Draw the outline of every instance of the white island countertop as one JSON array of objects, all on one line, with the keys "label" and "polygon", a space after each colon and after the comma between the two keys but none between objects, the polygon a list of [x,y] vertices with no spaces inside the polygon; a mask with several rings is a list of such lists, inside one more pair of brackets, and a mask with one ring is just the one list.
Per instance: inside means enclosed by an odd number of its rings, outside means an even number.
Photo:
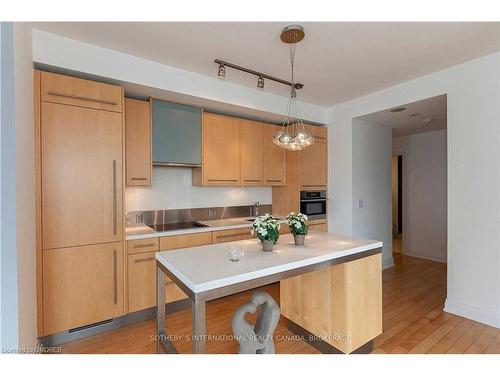
[{"label": "white island countertop", "polygon": [[[316,231],[312,231],[306,237],[305,246],[295,246],[292,234],[281,235],[273,252],[263,252],[259,239],[247,240],[157,252],[156,259],[160,263],[190,289],[195,293],[203,292],[242,282],[251,280],[331,260],[342,257],[365,252],[382,247],[382,242],[362,239],[356,239],[346,236]],[[228,252],[242,245],[245,254],[238,262],[230,262]]]}]

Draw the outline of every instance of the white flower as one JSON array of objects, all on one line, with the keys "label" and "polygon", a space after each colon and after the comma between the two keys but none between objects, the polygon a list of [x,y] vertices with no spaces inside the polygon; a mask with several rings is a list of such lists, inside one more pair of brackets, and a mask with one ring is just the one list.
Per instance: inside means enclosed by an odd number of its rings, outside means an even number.
[{"label": "white flower", "polygon": [[300,229],[302,226],[301,222],[297,221],[295,224],[295,227],[298,229]]}]

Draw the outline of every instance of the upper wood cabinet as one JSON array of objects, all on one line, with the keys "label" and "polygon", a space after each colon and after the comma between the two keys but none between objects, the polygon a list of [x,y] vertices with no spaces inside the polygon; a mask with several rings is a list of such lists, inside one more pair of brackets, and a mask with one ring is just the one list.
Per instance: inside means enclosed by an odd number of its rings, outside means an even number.
[{"label": "upper wood cabinet", "polygon": [[152,165],[151,134],[150,102],[146,101],[142,101],[126,98],[125,101],[125,130],[126,162],[126,184],[130,186],[146,186],[151,185]]},{"label": "upper wood cabinet", "polygon": [[41,101],[58,103],[97,109],[118,112],[122,112],[123,96],[123,89],[118,86],[57,74],[46,72],[41,72]]},{"label": "upper wood cabinet", "polygon": [[46,102],[41,103],[41,183],[43,248],[47,249],[119,241],[123,239],[123,216],[122,212],[123,182],[122,163],[123,151],[123,126],[121,113]]},{"label": "upper wood cabinet", "polygon": [[267,124],[262,127],[262,151],[264,184],[270,186],[281,186],[286,184],[286,154],[284,149],[274,144],[272,136],[279,130],[279,126],[267,125]]},{"label": "upper wood cabinet", "polygon": [[236,118],[208,113],[204,113],[203,117],[202,132],[202,167],[193,169],[193,185],[215,186],[220,185],[225,186],[240,185],[240,120]]},{"label": "upper wood cabinet", "polygon": [[263,153],[262,142],[263,144],[262,131],[263,125],[259,122],[247,120],[241,120],[240,125],[240,133],[241,145],[240,149],[241,167],[241,185],[246,186],[250,186],[254,185],[259,186],[263,185]]},{"label": "upper wood cabinet", "polygon": [[93,245],[49,250],[43,251],[43,335],[48,335],[123,315],[123,282],[124,278],[123,269],[123,242]]},{"label": "upper wood cabinet", "polygon": [[327,129],[322,127],[310,126],[306,126],[307,130],[314,134],[315,140],[313,144],[300,151],[300,180],[301,190],[326,190],[328,183],[328,163],[327,140]]}]

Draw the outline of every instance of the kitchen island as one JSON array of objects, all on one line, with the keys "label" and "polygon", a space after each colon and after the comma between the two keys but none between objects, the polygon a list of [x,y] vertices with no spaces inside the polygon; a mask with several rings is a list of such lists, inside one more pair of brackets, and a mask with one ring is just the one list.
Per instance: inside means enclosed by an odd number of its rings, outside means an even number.
[{"label": "kitchen island", "polygon": [[[337,351],[348,353],[369,348],[372,339],[381,333],[382,318],[381,309],[381,256],[382,242],[356,239],[340,235],[311,231],[303,247],[294,246],[292,234],[281,236],[272,253],[262,252],[260,242],[256,239],[173,250],[156,253],[157,275],[157,316],[158,352],[176,353],[175,347],[168,338],[168,325],[165,321],[165,286],[164,277],[168,276],[192,301],[193,353],[205,353],[205,310],[207,301],[281,281],[281,312],[292,331],[304,334],[323,347],[322,351],[331,352]],[[238,246],[243,246],[245,254],[239,262],[230,262],[228,252]],[[356,320],[356,329],[351,323]]]}]

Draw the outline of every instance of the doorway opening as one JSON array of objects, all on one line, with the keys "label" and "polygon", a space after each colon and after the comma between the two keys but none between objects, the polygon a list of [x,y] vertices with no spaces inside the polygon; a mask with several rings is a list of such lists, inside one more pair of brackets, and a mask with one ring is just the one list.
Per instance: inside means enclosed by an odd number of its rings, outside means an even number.
[{"label": "doorway opening", "polygon": [[393,256],[394,258],[399,257],[403,254],[402,238],[403,234],[403,201],[402,199],[403,185],[402,181],[403,155],[392,155],[392,162],[391,184],[392,188],[392,224]]}]

